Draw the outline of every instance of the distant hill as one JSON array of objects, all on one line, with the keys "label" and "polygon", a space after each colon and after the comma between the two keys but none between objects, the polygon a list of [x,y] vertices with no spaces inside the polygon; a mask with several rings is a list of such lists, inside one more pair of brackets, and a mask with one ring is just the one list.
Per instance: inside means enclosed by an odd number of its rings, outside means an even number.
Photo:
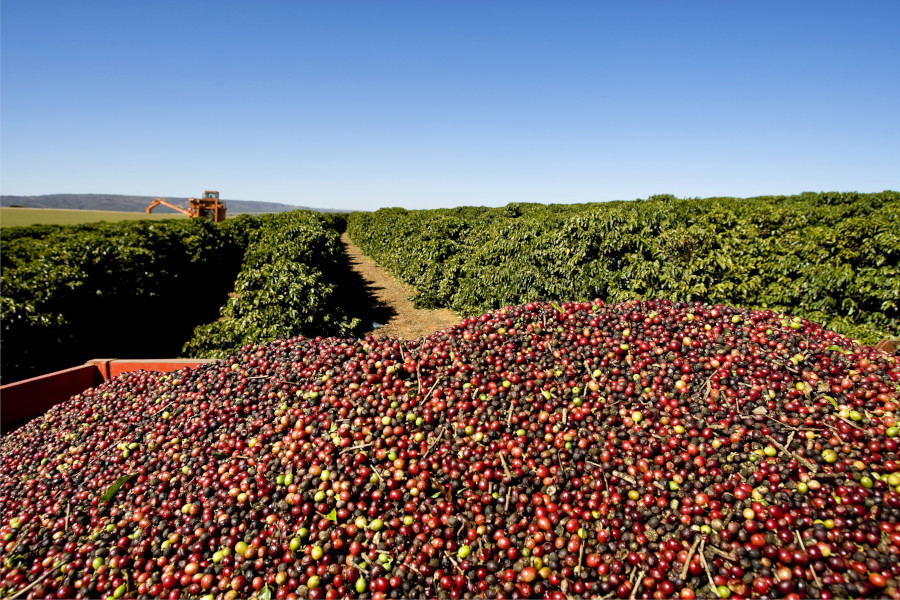
[{"label": "distant hill", "polygon": [[[17,206],[33,208],[72,209],[132,212],[144,212],[146,208],[153,200],[153,196],[134,196],[107,194],[53,194],[49,195],[29,196],[0,195],[0,207]],[[221,199],[225,204],[228,215],[247,214],[279,213],[295,210],[308,210],[320,212],[348,212],[340,209],[306,207],[269,202]],[[188,198],[165,197],[166,201],[176,205],[187,206]],[[175,211],[164,206],[159,206],[153,209],[153,213],[174,213]]]}]

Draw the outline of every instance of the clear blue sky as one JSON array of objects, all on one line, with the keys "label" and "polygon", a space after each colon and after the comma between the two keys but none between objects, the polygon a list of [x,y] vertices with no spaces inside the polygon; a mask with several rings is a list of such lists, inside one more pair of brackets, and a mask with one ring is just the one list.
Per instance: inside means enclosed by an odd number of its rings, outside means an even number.
[{"label": "clear blue sky", "polygon": [[218,188],[226,198],[357,209],[397,206],[419,208],[535,202],[581,202],[642,198],[661,192],[683,197],[764,195],[826,190],[871,192],[900,187],[900,1],[614,1],[251,1],[3,0],[0,15],[0,190],[3,194],[106,193],[183,197]]}]

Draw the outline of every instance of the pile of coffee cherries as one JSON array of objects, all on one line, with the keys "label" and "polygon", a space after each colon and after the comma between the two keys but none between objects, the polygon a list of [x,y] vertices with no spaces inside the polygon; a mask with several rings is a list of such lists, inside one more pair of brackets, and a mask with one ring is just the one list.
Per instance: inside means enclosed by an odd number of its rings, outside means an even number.
[{"label": "pile of coffee cherries", "polygon": [[895,358],[797,318],[760,310],[654,301],[609,305],[595,302],[535,303],[501,309],[416,341],[389,339],[287,339],[243,348],[241,353],[199,368],[169,373],[130,372],[75,397],[0,439],[0,595],[38,598],[470,598],[763,598],[900,597],[900,459],[897,452],[900,366]]}]

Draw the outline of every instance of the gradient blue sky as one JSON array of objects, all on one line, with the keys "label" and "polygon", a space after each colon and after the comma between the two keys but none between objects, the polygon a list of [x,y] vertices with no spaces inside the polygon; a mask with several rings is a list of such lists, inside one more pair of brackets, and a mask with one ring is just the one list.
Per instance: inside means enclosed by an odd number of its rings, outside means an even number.
[{"label": "gradient blue sky", "polygon": [[900,188],[900,2],[527,1],[248,1],[3,0],[0,15],[0,187],[2,194],[105,193],[184,197],[217,188],[227,198],[353,209],[399,206],[419,208],[535,202],[581,202],[642,198],[662,192],[682,197],[747,196],[829,190],[870,192]]}]

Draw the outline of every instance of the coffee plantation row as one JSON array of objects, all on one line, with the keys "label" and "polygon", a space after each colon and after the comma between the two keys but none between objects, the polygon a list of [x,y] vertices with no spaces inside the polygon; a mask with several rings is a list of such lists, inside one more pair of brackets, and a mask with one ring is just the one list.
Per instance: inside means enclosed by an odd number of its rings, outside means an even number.
[{"label": "coffee plantation row", "polygon": [[357,331],[361,319],[351,315],[347,305],[349,293],[338,293],[345,277],[342,267],[345,261],[336,226],[342,225],[339,218],[322,216],[309,212],[297,211],[259,217],[239,274],[234,284],[234,295],[222,309],[220,320],[197,327],[192,338],[184,347],[185,355],[195,357],[220,357],[227,351],[235,351],[247,343],[302,335],[349,336]]},{"label": "coffee plantation row", "polygon": [[661,297],[682,301],[697,300],[776,309],[806,317],[871,344],[897,333],[900,321],[900,195],[893,191],[873,194],[827,193],[743,199],[721,198],[681,200],[661,195],[645,201],[572,205],[511,204],[503,208],[462,208],[435,210],[382,209],[373,213],[352,213],[348,219],[348,234],[368,255],[418,291],[417,302],[424,307],[448,307],[465,316],[536,299],[558,300],[602,297],[609,301]]},{"label": "coffee plantation row", "polygon": [[0,250],[2,254],[2,380],[11,381],[75,365],[95,357],[208,356],[239,348],[247,340],[262,340],[299,334],[347,335],[356,324],[334,295],[344,265],[339,243],[340,218],[300,211],[259,217],[242,216],[216,225],[204,219],[113,223],[73,226],[39,226],[4,229]]},{"label": "coffee plantation row", "polygon": [[[388,209],[346,216],[347,231],[368,255],[418,290],[419,305],[449,308],[464,316],[537,298],[556,301],[601,297],[611,301],[658,297],[777,309],[808,318],[867,343],[898,334],[900,298],[900,193],[885,192],[877,194],[829,193],[746,199],[679,200],[665,196],[644,201],[573,205],[512,204],[500,209],[468,208],[422,211]],[[230,219],[217,226],[203,220],[6,228],[0,241],[2,257],[2,378],[9,381],[73,365],[95,357],[223,356],[247,343],[297,335],[353,335],[365,330],[357,290],[347,283],[349,269],[337,238],[346,217],[302,212]]]},{"label": "coffee plantation row", "polygon": [[216,309],[231,288],[231,283],[238,272],[253,221],[241,218],[217,226],[206,220],[147,221],[63,226],[12,227],[4,229],[0,246],[2,257],[2,378],[7,382],[53,370],[70,367],[91,358],[143,356],[176,356],[195,325],[216,318]]}]

